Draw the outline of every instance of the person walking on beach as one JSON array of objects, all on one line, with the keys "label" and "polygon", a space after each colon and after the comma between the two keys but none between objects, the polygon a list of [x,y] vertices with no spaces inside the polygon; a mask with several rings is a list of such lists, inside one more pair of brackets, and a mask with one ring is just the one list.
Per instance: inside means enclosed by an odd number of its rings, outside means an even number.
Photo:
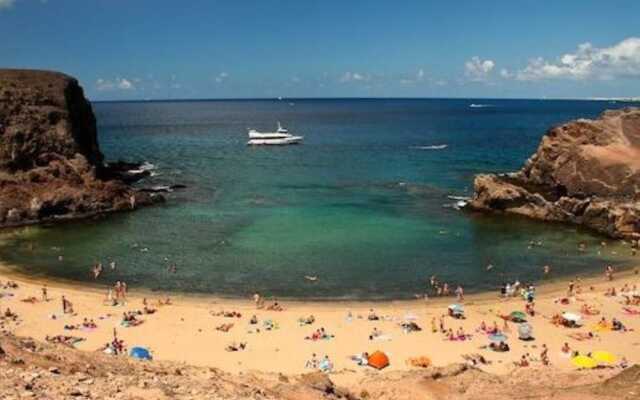
[{"label": "person walking on beach", "polygon": [[69,300],[68,301],[64,295],[62,297],[62,304],[63,314],[72,314],[73,312],[73,308],[72,304]]},{"label": "person walking on beach", "polygon": [[613,276],[614,270],[612,266],[613,265],[607,265],[605,269],[605,275],[608,281],[612,281],[613,280]]},{"label": "person walking on beach", "polygon": [[116,303],[120,301],[122,293],[122,285],[120,281],[116,281],[114,288],[115,299]]},{"label": "person walking on beach", "polygon": [[573,296],[575,285],[575,284],[574,280],[571,280],[568,285],[567,296],[569,297]]},{"label": "person walking on beach", "polygon": [[457,297],[458,302],[462,302],[464,299],[464,290],[462,286],[460,285],[458,285],[455,291],[455,293]]},{"label": "person walking on beach", "polygon": [[47,288],[46,285],[44,285],[41,290],[42,292],[42,301],[47,302],[48,302]]}]

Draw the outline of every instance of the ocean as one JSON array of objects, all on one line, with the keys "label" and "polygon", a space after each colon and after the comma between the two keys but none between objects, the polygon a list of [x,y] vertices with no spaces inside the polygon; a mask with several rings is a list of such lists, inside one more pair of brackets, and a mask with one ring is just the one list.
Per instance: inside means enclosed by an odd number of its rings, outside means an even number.
[{"label": "ocean", "polygon": [[[100,261],[108,268],[98,283],[109,284],[122,279],[131,286],[166,292],[177,291],[243,298],[257,291],[269,297],[318,299],[371,299],[410,298],[425,291],[430,275],[453,285],[462,284],[467,292],[493,290],[506,281],[540,281],[544,264],[551,264],[554,277],[601,271],[606,264],[629,266],[629,248],[573,226],[537,222],[511,216],[477,215],[453,209],[451,196],[471,196],[475,173],[515,171],[534,152],[544,132],[553,125],[576,118],[594,118],[605,109],[625,106],[602,101],[453,99],[288,99],[280,100],[234,100],[155,102],[95,102],[101,149],[109,160],[147,161],[156,167],[143,185],[183,183],[188,188],[170,194],[165,204],[101,219],[4,231],[0,247],[0,258],[28,273],[91,282],[90,267]],[[246,147],[247,129],[274,130],[278,121],[305,140],[302,145],[285,147]],[[110,259],[118,262],[115,272],[108,269]],[[579,242],[588,244],[585,253],[577,250]],[[168,265],[176,263],[177,273],[168,272]],[[304,276],[318,276],[314,282]]]}]

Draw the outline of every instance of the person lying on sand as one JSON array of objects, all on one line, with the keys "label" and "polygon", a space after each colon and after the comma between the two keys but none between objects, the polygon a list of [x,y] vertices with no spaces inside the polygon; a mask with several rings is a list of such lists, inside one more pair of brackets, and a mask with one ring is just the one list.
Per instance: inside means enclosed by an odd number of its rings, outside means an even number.
[{"label": "person lying on sand", "polygon": [[314,341],[324,339],[330,339],[336,337],[333,335],[331,335],[327,333],[323,327],[322,327],[318,329],[311,335],[304,338],[306,340],[312,340]]},{"label": "person lying on sand", "polygon": [[355,363],[359,366],[367,366],[368,364],[369,355],[368,352],[364,352],[359,355],[355,355],[350,357],[351,360],[357,362]]},{"label": "person lying on sand", "polygon": [[18,284],[13,281],[7,281],[5,285],[2,286],[3,289],[18,289]]},{"label": "person lying on sand", "polygon": [[162,299],[158,299],[157,302],[158,307],[164,306],[167,305],[172,305],[171,299],[168,297],[167,296],[164,300]]},{"label": "person lying on sand", "polygon": [[640,310],[636,310],[628,307],[623,307],[623,312],[628,315],[640,315]]},{"label": "person lying on sand", "polygon": [[267,307],[267,310],[274,311],[282,311],[284,310],[282,306],[276,301],[273,304]]},{"label": "person lying on sand", "polygon": [[375,313],[373,309],[370,309],[367,318],[370,321],[376,321],[380,319],[378,315]]},{"label": "person lying on sand", "polygon": [[143,323],[143,320],[141,320],[137,319],[136,314],[135,312],[124,312],[122,318],[121,325],[127,327],[134,327],[139,325]]},{"label": "person lying on sand", "polygon": [[27,303],[34,304],[38,303],[38,299],[36,298],[37,297],[31,296],[23,299],[21,299],[21,302]]},{"label": "person lying on sand", "polygon": [[310,325],[314,323],[315,321],[315,317],[312,315],[311,315],[307,317],[302,317],[298,319],[298,324],[299,322],[300,326],[306,325]]},{"label": "person lying on sand", "polygon": [[370,335],[369,336],[369,340],[372,340],[377,338],[383,335],[383,333],[375,327],[374,327]]},{"label": "person lying on sand", "polygon": [[476,366],[480,364],[484,365],[488,365],[492,363],[492,362],[488,360],[483,356],[479,354],[475,353],[473,354],[463,354],[462,357],[468,364],[472,366]]},{"label": "person lying on sand", "polygon": [[506,352],[510,351],[510,348],[508,344],[503,341],[499,342],[501,343],[497,343],[493,342],[489,344],[488,348],[496,352]]},{"label": "person lying on sand", "polygon": [[46,342],[53,343],[61,344],[65,345],[70,346],[76,345],[75,344],[83,341],[87,339],[78,337],[61,335],[51,336],[46,335],[45,340]]},{"label": "person lying on sand", "polygon": [[227,332],[235,325],[232,323],[225,323],[227,324],[222,324],[216,327],[215,329],[222,332]]},{"label": "person lying on sand", "polygon": [[590,332],[584,333],[586,332],[576,332],[574,333],[568,334],[567,337],[571,338],[578,341],[582,341],[594,339],[596,337],[597,337],[594,333]]},{"label": "person lying on sand", "polygon": [[83,328],[91,329],[95,329],[97,328],[97,324],[95,323],[93,319],[89,320],[86,318],[84,318],[82,325]]},{"label": "person lying on sand", "polygon": [[277,329],[279,329],[279,327],[278,323],[270,319],[266,319],[268,320],[263,321],[263,326],[265,330],[269,331]]},{"label": "person lying on sand", "polygon": [[613,331],[627,331],[627,329],[623,323],[617,319],[615,318],[612,319],[611,327]]},{"label": "person lying on sand", "polygon": [[594,307],[590,306],[585,303],[585,304],[582,305],[580,311],[583,315],[592,316],[601,314],[599,313],[601,312]]},{"label": "person lying on sand", "polygon": [[223,311],[215,312],[211,312],[209,313],[213,316],[222,316],[228,318],[241,318],[242,314],[240,312],[234,311],[227,311],[221,310]]},{"label": "person lying on sand", "polygon": [[422,328],[416,323],[412,321],[411,322],[407,322],[405,321],[400,324],[405,334],[406,333],[417,332],[422,330]]},{"label": "person lying on sand", "polygon": [[231,352],[235,352],[240,351],[245,349],[247,344],[246,342],[242,342],[238,344],[235,342],[231,343],[233,344],[228,345],[225,349],[226,351]]}]

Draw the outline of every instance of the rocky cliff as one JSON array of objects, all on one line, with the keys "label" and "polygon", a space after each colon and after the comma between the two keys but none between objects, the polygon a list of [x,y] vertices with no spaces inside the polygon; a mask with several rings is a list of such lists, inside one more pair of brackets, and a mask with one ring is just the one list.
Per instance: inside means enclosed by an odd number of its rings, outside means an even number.
[{"label": "rocky cliff", "polygon": [[82,88],[75,79],[57,72],[24,70],[0,70],[0,226],[10,226],[62,219],[76,218],[108,212],[132,209],[152,201],[150,194],[136,192],[124,183],[119,174],[104,163],[97,139],[96,121],[90,103],[85,99]]},{"label": "rocky cliff", "polygon": [[606,235],[617,238],[639,239],[640,233],[640,108],[627,108],[619,110],[606,111],[596,120],[579,119],[551,128],[544,136],[535,154],[531,156],[520,171],[501,175],[478,175],[474,181],[475,193],[469,206],[476,210],[516,214],[542,220],[565,222],[583,225]]}]

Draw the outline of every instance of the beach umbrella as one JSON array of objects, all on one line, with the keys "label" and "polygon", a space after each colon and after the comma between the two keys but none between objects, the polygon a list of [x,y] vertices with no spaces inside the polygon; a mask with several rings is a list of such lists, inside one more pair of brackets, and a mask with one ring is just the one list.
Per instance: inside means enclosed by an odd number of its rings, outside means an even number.
[{"label": "beach umbrella", "polygon": [[380,370],[388,366],[389,364],[389,360],[388,356],[384,353],[380,351],[376,351],[370,355],[368,359],[368,365]]},{"label": "beach umbrella", "polygon": [[148,349],[143,347],[133,347],[130,351],[130,355],[131,357],[143,360],[152,360],[152,357]]},{"label": "beach umbrella", "polygon": [[571,361],[576,367],[589,369],[594,368],[598,365],[598,362],[592,358],[583,355],[579,355],[577,356],[572,358]]},{"label": "beach umbrella", "polygon": [[531,325],[527,323],[526,323],[519,325],[518,328],[519,337],[523,339],[527,339],[531,337],[532,333],[532,329],[533,330]]},{"label": "beach umbrella", "polygon": [[524,312],[520,311],[513,311],[510,315],[510,316],[513,321],[522,321],[526,320],[526,315]]},{"label": "beach umbrella", "polygon": [[562,318],[569,321],[578,322],[581,320],[581,316],[577,314],[566,312],[562,314]]},{"label": "beach umbrella", "polygon": [[609,352],[605,351],[596,351],[592,353],[591,354],[591,358],[600,363],[611,364],[615,363],[617,361],[617,357],[613,354]]},{"label": "beach umbrella", "polygon": [[488,336],[488,337],[490,341],[500,343],[498,342],[503,342],[507,341],[508,337],[505,335],[501,333],[497,333],[499,334],[493,334]]}]

